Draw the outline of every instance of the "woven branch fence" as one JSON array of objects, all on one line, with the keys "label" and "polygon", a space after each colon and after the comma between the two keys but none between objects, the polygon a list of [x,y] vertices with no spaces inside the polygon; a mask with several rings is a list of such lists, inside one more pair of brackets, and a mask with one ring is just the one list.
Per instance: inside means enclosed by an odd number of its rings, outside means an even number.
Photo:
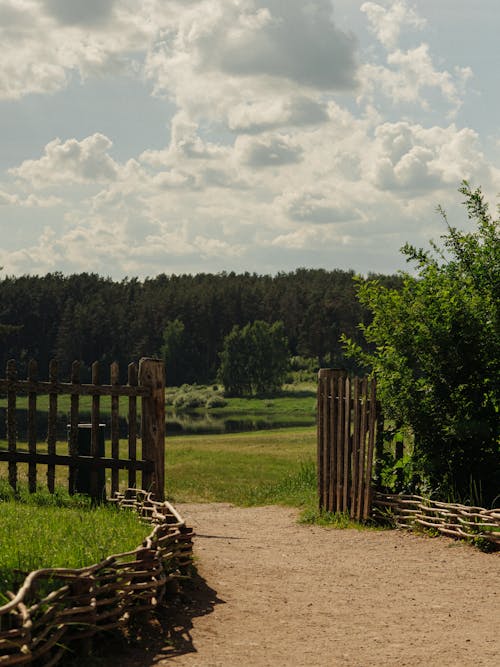
[{"label": "woven branch fence", "polygon": [[46,667],[57,663],[72,643],[91,637],[100,632],[125,626],[128,620],[134,613],[151,611],[164,599],[168,582],[185,576],[192,559],[192,532],[169,502],[154,502],[150,493],[130,488],[122,494],[117,493],[113,500],[119,507],[135,510],[154,527],[141,545],[133,551],[110,556],[100,563],[77,570],[65,569],[47,569],[30,572],[17,594],[9,593],[10,601],[0,608],[0,667],[29,664],[36,660],[37,664]]},{"label": "woven branch fence", "polygon": [[496,549],[500,549],[500,509],[487,509],[425,499],[421,496],[411,495],[387,494],[376,492],[372,501],[374,518],[389,518],[397,527],[408,528],[414,528],[419,526],[425,529],[433,530],[443,535],[454,538],[471,540],[480,538],[488,541]]}]

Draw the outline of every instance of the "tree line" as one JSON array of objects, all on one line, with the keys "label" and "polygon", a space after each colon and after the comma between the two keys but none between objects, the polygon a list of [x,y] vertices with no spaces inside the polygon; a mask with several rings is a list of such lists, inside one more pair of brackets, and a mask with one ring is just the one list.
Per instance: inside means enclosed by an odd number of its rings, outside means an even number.
[{"label": "tree line", "polygon": [[[0,280],[0,361],[5,369],[6,360],[14,357],[24,367],[32,357],[37,360],[42,373],[52,358],[58,359],[62,376],[68,376],[72,360],[79,359],[87,369],[94,360],[107,364],[118,360],[125,376],[127,364],[143,356],[168,356],[167,382],[172,385],[210,382],[216,378],[225,339],[236,325],[241,328],[258,320],[268,323],[282,322],[290,355],[314,358],[319,366],[344,366],[352,368],[356,362],[345,358],[340,339],[341,333],[364,345],[358,326],[360,322],[369,324],[370,311],[357,300],[353,271],[315,269],[299,269],[292,272],[269,275],[227,273],[186,275],[161,275],[143,280],[128,278],[118,281],[91,273],[68,275],[53,273],[42,276],[7,276]],[[389,288],[397,288],[402,280],[396,275],[373,276]]]}]

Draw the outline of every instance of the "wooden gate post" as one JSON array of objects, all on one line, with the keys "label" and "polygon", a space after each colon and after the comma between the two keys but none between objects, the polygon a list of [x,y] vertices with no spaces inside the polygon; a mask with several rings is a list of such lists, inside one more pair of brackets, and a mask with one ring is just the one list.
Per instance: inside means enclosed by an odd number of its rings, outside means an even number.
[{"label": "wooden gate post", "polygon": [[156,500],[160,501],[164,500],[165,470],[165,373],[163,360],[149,358],[141,358],[139,365],[139,386],[150,388],[150,397],[142,397],[142,459],[154,462],[154,472],[143,472],[143,488],[154,493]]}]

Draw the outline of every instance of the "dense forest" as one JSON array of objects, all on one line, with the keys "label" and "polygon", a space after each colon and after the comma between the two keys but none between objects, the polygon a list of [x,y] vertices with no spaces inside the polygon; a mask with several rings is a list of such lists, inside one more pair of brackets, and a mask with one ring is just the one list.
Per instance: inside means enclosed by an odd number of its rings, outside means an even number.
[{"label": "dense forest", "polygon": [[[57,272],[41,276],[6,277],[0,281],[0,359],[4,369],[7,360],[14,357],[20,364],[20,373],[24,372],[27,361],[32,358],[38,361],[41,375],[45,375],[49,360],[54,357],[59,361],[61,374],[67,377],[72,360],[79,359],[88,367],[95,359],[107,363],[119,361],[123,373],[127,364],[143,356],[161,355],[167,333],[176,324],[182,336],[175,378],[170,375],[170,384],[211,382],[216,376],[224,339],[235,325],[243,326],[258,319],[270,323],[282,320],[291,356],[314,358],[319,365],[352,365],[352,361],[344,360],[339,338],[343,332],[354,340],[363,341],[356,325],[367,320],[368,312],[358,303],[353,272],[339,270],[299,269],[293,272],[268,275],[226,273],[187,275],[161,275],[141,281],[135,278],[118,281],[87,273],[65,276]],[[400,278],[394,275],[377,277],[388,286],[398,286]]]}]

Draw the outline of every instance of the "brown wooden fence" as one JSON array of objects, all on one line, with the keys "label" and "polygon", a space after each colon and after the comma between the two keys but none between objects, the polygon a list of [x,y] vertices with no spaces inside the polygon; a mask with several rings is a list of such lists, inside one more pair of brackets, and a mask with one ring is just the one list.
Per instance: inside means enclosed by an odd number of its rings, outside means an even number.
[{"label": "brown wooden fence", "polygon": [[[31,493],[37,488],[37,465],[47,465],[47,488],[54,493],[56,466],[66,466],[68,470],[68,486],[71,494],[75,491],[79,471],[87,470],[90,478],[90,494],[98,500],[102,493],[99,482],[104,470],[111,469],[111,496],[119,490],[119,469],[128,470],[128,487],[139,487],[152,492],[157,500],[164,500],[165,411],[164,404],[165,383],[163,362],[154,359],[142,358],[138,367],[134,364],[128,365],[128,384],[119,385],[119,368],[117,363],[110,364],[109,384],[101,384],[99,362],[92,364],[92,384],[80,383],[80,362],[73,362],[70,382],[59,382],[57,361],[50,362],[48,381],[39,381],[36,362],[30,361],[26,379],[19,379],[16,362],[12,360],[7,363],[6,377],[0,380],[0,393],[7,396],[6,419],[6,449],[0,449],[0,461],[8,461],[8,481],[15,490],[18,484],[18,464],[28,464],[28,485]],[[90,451],[85,455],[78,451],[81,396],[91,396]],[[66,453],[61,453],[61,445],[57,437],[58,399],[62,395],[70,395],[70,408],[68,420],[68,443],[65,447]],[[110,396],[110,456],[106,457],[101,446],[101,400],[102,396]],[[119,448],[119,399],[128,400],[128,458],[121,458]],[[37,397],[48,394],[47,439],[43,446],[38,440],[37,425]],[[27,448],[18,446],[18,396],[27,396]],[[138,459],[138,435],[137,431],[138,399],[141,398],[141,457]],[[142,473],[141,485],[137,484],[137,471]]]},{"label": "brown wooden fence", "polygon": [[370,517],[372,492],[371,482],[378,413],[375,380],[370,381],[366,378],[350,378],[345,371],[329,369],[320,369],[318,376],[318,392],[317,399],[318,413],[317,426],[318,490],[320,509],[331,512],[348,512],[353,519],[360,520]]}]

